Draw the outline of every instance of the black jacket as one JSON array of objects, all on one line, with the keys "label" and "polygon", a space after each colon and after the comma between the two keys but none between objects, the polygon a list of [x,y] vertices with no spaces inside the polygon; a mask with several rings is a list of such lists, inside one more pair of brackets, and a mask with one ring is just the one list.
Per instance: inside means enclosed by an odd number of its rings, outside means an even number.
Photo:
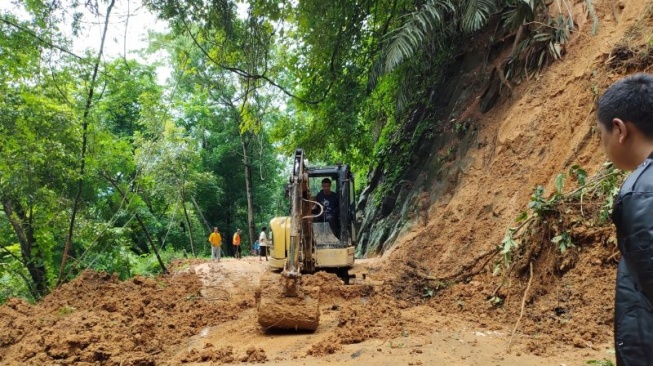
[{"label": "black jacket", "polygon": [[617,366],[653,366],[653,308],[651,300],[653,300],[653,164],[652,155],[636,169],[623,183],[613,210],[612,217],[617,230],[618,247],[622,255],[618,268],[616,288],[614,325]]},{"label": "black jacket", "polygon": [[[329,195],[324,194],[324,191],[320,190],[316,196],[316,201],[323,205],[323,210],[322,214],[314,219],[315,222],[325,221],[330,222],[338,220],[339,216],[339,200],[338,193],[331,191]],[[320,212],[319,207],[316,206],[313,210],[314,215],[315,214]]]}]

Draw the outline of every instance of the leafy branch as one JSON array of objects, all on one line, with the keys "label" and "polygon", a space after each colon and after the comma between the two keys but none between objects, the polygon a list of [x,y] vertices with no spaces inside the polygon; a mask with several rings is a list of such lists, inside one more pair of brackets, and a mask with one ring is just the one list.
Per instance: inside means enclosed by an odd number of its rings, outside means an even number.
[{"label": "leafy branch", "polygon": [[[538,186],[534,191],[528,204],[528,211],[521,212],[516,219],[518,226],[508,228],[499,248],[501,257],[494,265],[494,274],[498,275],[502,271],[510,268],[516,255],[524,243],[533,243],[544,240],[554,244],[561,253],[574,246],[572,229],[579,223],[583,225],[600,225],[606,222],[612,210],[614,198],[618,193],[620,183],[624,175],[623,171],[616,168],[610,163],[605,163],[600,171],[588,180],[586,171],[577,165],[572,166],[567,173],[580,185],[565,195],[564,190],[567,174],[559,174],[554,181],[555,193],[549,198],[544,197],[544,187]],[[548,231],[556,235],[543,236],[534,234]],[[591,220],[587,222],[588,216]]]}]

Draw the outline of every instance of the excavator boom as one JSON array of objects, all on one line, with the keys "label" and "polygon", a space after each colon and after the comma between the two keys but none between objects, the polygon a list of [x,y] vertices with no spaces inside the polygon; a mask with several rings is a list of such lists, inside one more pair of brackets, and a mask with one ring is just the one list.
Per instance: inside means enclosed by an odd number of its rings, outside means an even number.
[{"label": "excavator boom", "polygon": [[[308,185],[308,176],[305,172],[304,157],[303,150],[298,149],[295,154],[289,192],[291,205],[290,226],[290,241],[287,257],[280,277],[269,273],[262,278],[259,294],[258,315],[259,324],[267,329],[273,328],[315,330],[319,323],[319,290],[313,289],[309,291],[301,288],[301,277],[306,263],[311,261],[313,249],[313,241],[309,200],[310,192]],[[310,269],[314,267],[309,264]]]}]

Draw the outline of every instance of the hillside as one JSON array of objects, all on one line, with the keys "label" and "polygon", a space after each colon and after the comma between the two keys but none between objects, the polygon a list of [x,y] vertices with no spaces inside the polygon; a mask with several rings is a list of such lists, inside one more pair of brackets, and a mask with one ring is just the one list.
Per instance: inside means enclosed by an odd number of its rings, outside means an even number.
[{"label": "hillside", "polygon": [[[590,20],[579,16],[580,30],[572,36],[563,59],[518,85],[505,86],[495,107],[484,114],[479,111],[480,95],[463,95],[471,102],[456,110],[460,117],[475,122],[438,175],[417,179],[398,195],[395,214],[413,212],[404,225],[382,235],[375,233],[367,237],[370,249],[354,270],[358,276],[351,286],[339,285],[334,276],[319,274],[307,279],[308,283],[322,286],[321,325],[314,334],[265,333],[255,322],[255,290],[265,265],[255,259],[225,260],[222,264],[193,261],[175,263],[169,276],[133,279],[123,282],[111,275],[88,272],[53,292],[35,306],[13,298],[0,308],[0,365],[206,365],[241,362],[286,365],[360,364],[457,365],[495,364],[500,365],[581,365],[590,360],[615,360],[611,351],[614,278],[617,258],[612,229],[608,222],[598,226],[575,225],[571,231],[574,246],[561,253],[544,231],[542,241],[524,242],[510,267],[493,276],[493,265],[499,258],[497,248],[521,211],[526,211],[536,186],[543,185],[547,196],[554,192],[556,176],[579,164],[591,177],[601,170],[605,159],[595,129],[595,99],[609,84],[628,73],[647,70],[651,60],[648,35],[653,34],[653,2],[614,2],[606,0],[594,2],[599,22],[597,34],[592,36]],[[424,156],[434,158],[450,146],[442,141]],[[567,211],[580,216],[597,212],[589,204],[583,211],[576,205]],[[414,197],[425,191],[428,203],[422,211]],[[432,160],[425,158],[420,169],[427,174]],[[569,178],[563,191],[570,192],[577,184]],[[383,219],[398,221],[390,209]],[[520,323],[513,339],[511,335],[519,318]],[[365,193],[373,200],[373,188]]]},{"label": "hillside", "polygon": [[[583,167],[591,177],[602,169],[605,158],[601,150],[594,111],[596,99],[609,85],[627,73],[646,70],[650,64],[649,34],[653,23],[651,3],[619,3],[614,10],[610,1],[596,2],[600,27],[595,37],[583,32],[576,34],[569,43],[564,60],[549,67],[544,73],[514,88],[505,102],[479,118],[479,129],[470,149],[456,164],[454,173],[449,175],[455,182],[455,187],[446,192],[430,191],[432,197],[436,197],[428,212],[429,221],[425,229],[416,224],[403,232],[399,241],[384,257],[384,271],[406,283],[402,298],[418,297],[425,288],[445,287],[428,303],[437,311],[460,314],[469,320],[490,318],[507,324],[516,322],[529,278],[529,260],[533,265],[533,281],[526,298],[526,306],[520,328],[527,337],[528,350],[537,354],[550,354],[556,350],[550,344],[561,344],[592,349],[595,345],[611,341],[614,282],[618,257],[614,235],[609,221],[597,226],[570,224],[574,248],[563,253],[550,240],[556,235],[545,231],[533,234],[542,240],[523,243],[515,272],[492,277],[495,249],[500,246],[508,228],[520,226],[515,221],[526,210],[537,185],[544,186],[545,196],[553,195],[556,175],[567,172],[575,165]],[[478,105],[471,104],[461,114],[478,115]],[[597,212],[594,203],[587,203],[584,210]],[[585,30],[591,26],[586,23],[580,26]]]}]

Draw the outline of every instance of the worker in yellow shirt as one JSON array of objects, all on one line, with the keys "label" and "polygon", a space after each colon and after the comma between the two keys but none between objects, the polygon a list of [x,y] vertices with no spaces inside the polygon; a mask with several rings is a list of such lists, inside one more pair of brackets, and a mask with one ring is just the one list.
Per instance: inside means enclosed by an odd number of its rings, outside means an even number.
[{"label": "worker in yellow shirt", "polygon": [[234,233],[232,244],[233,244],[235,253],[235,257],[239,259],[241,258],[241,251],[240,247],[241,241],[241,236],[240,238],[241,230],[237,229],[236,233]]},{"label": "worker in yellow shirt", "polygon": [[221,245],[222,239],[217,227],[214,227],[212,232],[209,237],[208,240],[211,244],[211,257],[212,261],[216,259],[217,257],[217,261],[220,262],[221,250]]}]

